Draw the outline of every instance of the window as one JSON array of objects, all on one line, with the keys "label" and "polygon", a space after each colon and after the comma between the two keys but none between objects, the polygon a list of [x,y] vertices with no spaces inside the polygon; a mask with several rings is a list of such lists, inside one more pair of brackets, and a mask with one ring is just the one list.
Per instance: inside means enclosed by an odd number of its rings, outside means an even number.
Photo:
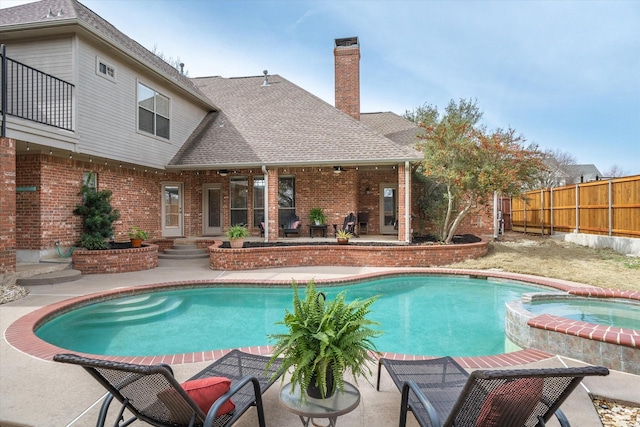
[{"label": "window", "polygon": [[260,221],[261,223],[264,219],[265,183],[264,176],[256,176],[253,180],[253,226],[257,228],[260,226]]},{"label": "window", "polygon": [[246,177],[233,177],[230,182],[230,219],[231,217],[230,225],[247,225],[248,221],[247,213],[248,199],[248,181]]},{"label": "window", "polygon": [[100,76],[105,78],[109,80],[115,81],[116,74],[115,67],[107,62],[96,56],[96,73]]},{"label": "window", "polygon": [[287,219],[293,214],[295,213],[295,177],[280,177],[278,187],[279,218],[279,224],[285,224]]},{"label": "window", "polygon": [[97,174],[94,172],[83,172],[83,186],[85,186],[90,189],[97,190]]},{"label": "window", "polygon": [[170,121],[169,117],[170,103],[169,98],[138,82],[138,130],[145,132],[164,138],[169,139],[170,135]]}]

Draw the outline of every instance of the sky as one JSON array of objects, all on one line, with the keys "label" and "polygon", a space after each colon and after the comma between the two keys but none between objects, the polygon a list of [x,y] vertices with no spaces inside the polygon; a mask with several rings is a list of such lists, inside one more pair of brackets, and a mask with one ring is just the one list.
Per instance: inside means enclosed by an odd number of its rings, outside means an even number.
[{"label": "sky", "polygon": [[[379,1],[155,0],[84,0],[80,1],[144,47],[183,62],[190,77],[213,76],[233,77],[262,75],[263,69],[285,78],[333,105],[334,101],[334,39],[357,36],[361,46],[360,76],[362,112],[391,111],[401,115],[427,103],[443,111],[450,100],[475,99],[488,129],[512,128],[542,150],[551,149],[574,155],[578,164],[593,164],[605,175],[614,165],[628,174],[640,174],[640,0],[628,1],[444,1]],[[0,0],[0,8],[31,2],[23,0]]]}]

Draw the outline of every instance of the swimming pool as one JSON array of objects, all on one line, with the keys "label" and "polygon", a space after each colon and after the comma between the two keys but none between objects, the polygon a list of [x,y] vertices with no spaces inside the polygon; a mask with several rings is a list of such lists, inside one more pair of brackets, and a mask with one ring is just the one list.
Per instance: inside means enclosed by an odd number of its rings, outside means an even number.
[{"label": "swimming pool", "polygon": [[[283,318],[285,310],[291,308],[292,289],[275,287],[261,288],[216,285],[156,292],[115,299],[85,306],[51,319],[36,330],[36,335],[47,342],[72,351],[104,355],[129,356],[161,355],[253,346],[268,345],[267,335],[283,331],[284,327],[274,324]],[[523,293],[539,291],[539,287],[512,282],[505,282],[461,276],[438,276],[426,275],[389,277],[347,286],[318,286],[331,299],[340,291],[347,290],[347,300],[378,295],[382,297],[372,305],[371,319],[380,322],[384,334],[374,342],[380,351],[409,354],[475,356],[504,353],[506,341],[504,331],[505,303],[519,298]]]}]

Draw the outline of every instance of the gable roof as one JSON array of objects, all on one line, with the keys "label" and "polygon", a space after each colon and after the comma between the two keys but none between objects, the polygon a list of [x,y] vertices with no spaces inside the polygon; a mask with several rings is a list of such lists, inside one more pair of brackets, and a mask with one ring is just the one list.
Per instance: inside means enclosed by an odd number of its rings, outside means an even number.
[{"label": "gable roof", "polygon": [[237,78],[209,77],[192,79],[201,91],[216,103],[221,111],[208,117],[168,165],[177,167],[203,168],[274,166],[337,165],[396,164],[401,162],[418,160],[423,157],[413,147],[393,141],[280,76],[271,74],[268,85],[263,85],[265,76]]},{"label": "gable roof", "polygon": [[600,178],[603,176],[594,164],[578,164],[576,165],[566,165],[562,167],[563,170],[568,178],[567,183],[576,183],[592,181]]},{"label": "gable roof", "polygon": [[400,144],[412,147],[415,147],[418,140],[417,135],[421,132],[421,128],[411,121],[392,112],[378,112],[376,113],[361,113],[360,118],[361,122],[365,124],[388,138]]},{"label": "gable roof", "polygon": [[[191,95],[212,109],[216,108],[208,98],[201,93],[189,78],[183,75],[172,66],[132,39],[127,36],[110,23],[76,0],[44,0],[4,9],[0,15],[0,33],[15,32],[19,34],[33,34],[37,31],[47,33],[59,31],[64,32],[72,32],[82,30],[87,34],[109,44],[134,61],[140,63],[162,79]],[[77,30],[69,29],[71,25],[77,25]]]}]

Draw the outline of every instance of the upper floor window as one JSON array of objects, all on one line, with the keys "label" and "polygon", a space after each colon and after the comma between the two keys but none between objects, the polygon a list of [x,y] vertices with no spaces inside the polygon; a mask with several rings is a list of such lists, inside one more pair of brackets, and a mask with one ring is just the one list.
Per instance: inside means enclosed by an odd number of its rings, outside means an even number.
[{"label": "upper floor window", "polygon": [[169,98],[138,82],[138,130],[146,132],[163,138],[170,139],[170,121],[169,116],[170,106],[170,102]]},{"label": "upper floor window", "polygon": [[115,81],[116,76],[116,72],[115,67],[97,56],[96,61],[96,73],[100,76],[110,80]]}]

